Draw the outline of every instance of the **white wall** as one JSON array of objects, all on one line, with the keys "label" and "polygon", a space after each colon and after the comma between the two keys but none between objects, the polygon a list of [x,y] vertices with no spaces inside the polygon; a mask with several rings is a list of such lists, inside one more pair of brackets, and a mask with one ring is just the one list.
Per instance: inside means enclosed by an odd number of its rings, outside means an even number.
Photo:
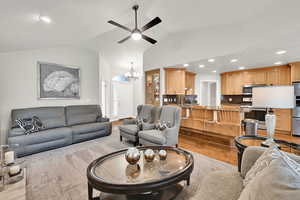
[{"label": "white wall", "polygon": [[[10,122],[10,113],[11,109],[41,106],[56,106],[78,104],[99,104],[99,91],[98,54],[89,50],[70,47],[60,47],[58,48],[43,49],[4,53],[0,53],[0,95],[1,93],[0,102],[0,117],[1,121],[0,125],[1,129],[1,141],[3,144]],[[37,91],[37,61],[49,62],[80,67],[81,71],[81,98],[78,100],[38,100]]]}]

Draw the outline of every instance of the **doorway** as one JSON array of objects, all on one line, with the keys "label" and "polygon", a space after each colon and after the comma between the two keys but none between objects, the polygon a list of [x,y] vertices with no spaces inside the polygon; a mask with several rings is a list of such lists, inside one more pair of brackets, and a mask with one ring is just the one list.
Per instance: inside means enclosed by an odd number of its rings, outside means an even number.
[{"label": "doorway", "polygon": [[113,104],[112,106],[113,114],[112,118],[117,120],[118,119],[122,119],[130,117],[134,116],[133,115],[133,86],[131,82],[112,81],[112,88]]},{"label": "doorway", "polygon": [[203,81],[201,85],[200,98],[201,96],[200,100],[201,100],[200,104],[204,106],[216,106],[217,87],[217,83],[213,81]]}]

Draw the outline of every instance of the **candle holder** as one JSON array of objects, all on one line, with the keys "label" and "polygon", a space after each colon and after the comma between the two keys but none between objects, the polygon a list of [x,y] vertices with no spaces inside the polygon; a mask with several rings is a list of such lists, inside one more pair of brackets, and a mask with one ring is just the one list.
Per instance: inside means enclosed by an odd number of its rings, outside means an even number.
[{"label": "candle holder", "polygon": [[15,183],[23,179],[24,175],[23,176],[24,173],[22,169],[22,166],[24,162],[24,160],[20,160],[16,161],[17,156],[16,155],[16,149],[20,146],[17,144],[11,144],[7,145],[0,145],[0,191],[1,191],[5,190],[5,185]]}]

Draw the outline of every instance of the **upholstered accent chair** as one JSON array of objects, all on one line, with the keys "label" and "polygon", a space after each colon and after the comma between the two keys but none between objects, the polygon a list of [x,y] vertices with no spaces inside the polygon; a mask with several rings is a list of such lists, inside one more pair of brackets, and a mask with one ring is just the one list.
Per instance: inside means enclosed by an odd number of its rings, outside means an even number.
[{"label": "upholstered accent chair", "polygon": [[163,130],[154,129],[150,130],[144,130],[140,131],[138,135],[139,139],[139,143],[143,145],[158,145],[173,146],[177,146],[178,144],[178,138],[180,126],[181,116],[181,108],[177,106],[162,106],[161,108],[159,122],[162,123],[166,123],[170,125],[171,126]]},{"label": "upholstered accent chair", "polygon": [[138,143],[138,133],[140,130],[140,129],[137,124],[138,119],[139,120],[143,120],[143,125],[146,127],[154,127],[155,113],[155,107],[152,105],[144,104],[146,105],[139,105],[137,108],[137,115],[136,119],[125,119],[122,126],[121,124],[119,127],[120,133],[120,141],[122,141],[123,137],[130,141],[135,143],[136,146]]}]

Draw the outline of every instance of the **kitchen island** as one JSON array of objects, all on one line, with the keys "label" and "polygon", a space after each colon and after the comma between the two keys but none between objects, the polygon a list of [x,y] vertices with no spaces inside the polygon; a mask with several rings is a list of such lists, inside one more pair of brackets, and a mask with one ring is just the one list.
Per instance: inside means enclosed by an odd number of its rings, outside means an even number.
[{"label": "kitchen island", "polygon": [[198,136],[221,144],[233,146],[233,141],[234,137],[242,135],[242,121],[244,118],[244,113],[240,108],[236,107],[210,107],[195,105],[182,105],[182,111],[181,134],[182,134]]}]

